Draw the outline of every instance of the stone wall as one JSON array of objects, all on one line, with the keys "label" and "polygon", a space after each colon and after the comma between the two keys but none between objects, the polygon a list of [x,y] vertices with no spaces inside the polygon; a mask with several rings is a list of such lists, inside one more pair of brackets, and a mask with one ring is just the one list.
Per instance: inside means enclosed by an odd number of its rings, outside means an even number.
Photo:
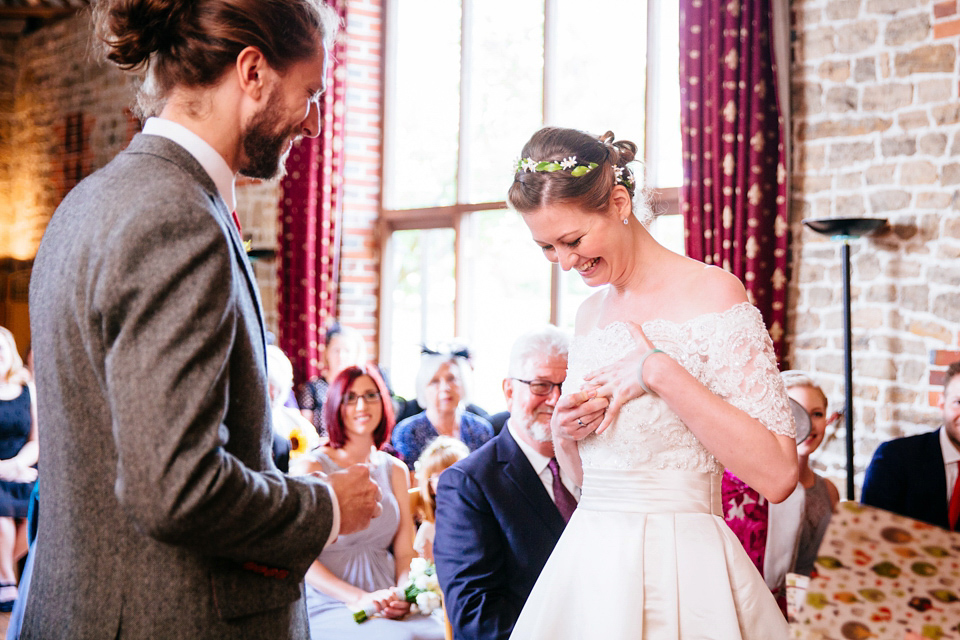
[{"label": "stone wall", "polygon": [[[840,245],[803,227],[801,219],[821,217],[875,217],[888,219],[890,225],[879,234],[851,242],[855,460],[858,484],[877,444],[889,438],[931,430],[939,424],[941,414],[928,398],[930,370],[944,368],[931,363],[930,351],[957,347],[960,334],[960,205],[960,106],[957,51],[960,22],[956,0],[802,0],[793,2],[792,127],[793,140],[792,271],[790,296],[789,361],[793,367],[811,371],[823,386],[834,410],[844,403]],[[845,477],[844,428],[841,423],[819,453],[818,466],[837,478]]]}]

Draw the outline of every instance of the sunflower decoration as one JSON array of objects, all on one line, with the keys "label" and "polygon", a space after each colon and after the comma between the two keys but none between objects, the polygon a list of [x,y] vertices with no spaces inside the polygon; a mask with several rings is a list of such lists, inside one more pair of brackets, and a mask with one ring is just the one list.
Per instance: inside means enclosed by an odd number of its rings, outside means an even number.
[{"label": "sunflower decoration", "polygon": [[291,446],[290,457],[293,459],[302,455],[309,450],[308,436],[299,425],[292,426],[292,428],[288,436]]}]

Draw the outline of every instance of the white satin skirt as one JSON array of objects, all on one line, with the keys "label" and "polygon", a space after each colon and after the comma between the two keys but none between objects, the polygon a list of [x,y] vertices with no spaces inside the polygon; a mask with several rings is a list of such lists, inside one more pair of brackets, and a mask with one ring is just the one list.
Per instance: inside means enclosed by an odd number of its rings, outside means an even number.
[{"label": "white satin skirt", "polygon": [[788,639],[788,625],[758,571],[722,518],[720,476],[694,472],[585,469],[580,502],[530,595],[510,639],[689,640]]}]

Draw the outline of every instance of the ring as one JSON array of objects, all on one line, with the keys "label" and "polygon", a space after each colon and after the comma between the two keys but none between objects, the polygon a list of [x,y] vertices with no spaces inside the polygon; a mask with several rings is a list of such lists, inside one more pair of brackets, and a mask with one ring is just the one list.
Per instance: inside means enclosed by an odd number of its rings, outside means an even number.
[{"label": "ring", "polygon": [[582,427],[586,426],[582,420],[583,419],[578,418],[577,423],[578,421],[579,426]]}]

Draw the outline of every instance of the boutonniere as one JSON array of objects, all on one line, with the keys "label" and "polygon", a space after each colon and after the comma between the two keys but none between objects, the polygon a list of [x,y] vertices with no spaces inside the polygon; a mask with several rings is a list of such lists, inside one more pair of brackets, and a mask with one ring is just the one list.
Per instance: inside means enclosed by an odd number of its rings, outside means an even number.
[{"label": "boutonniere", "polygon": [[247,239],[249,240],[242,240],[243,247],[246,253],[250,252],[252,248],[252,239]]}]

